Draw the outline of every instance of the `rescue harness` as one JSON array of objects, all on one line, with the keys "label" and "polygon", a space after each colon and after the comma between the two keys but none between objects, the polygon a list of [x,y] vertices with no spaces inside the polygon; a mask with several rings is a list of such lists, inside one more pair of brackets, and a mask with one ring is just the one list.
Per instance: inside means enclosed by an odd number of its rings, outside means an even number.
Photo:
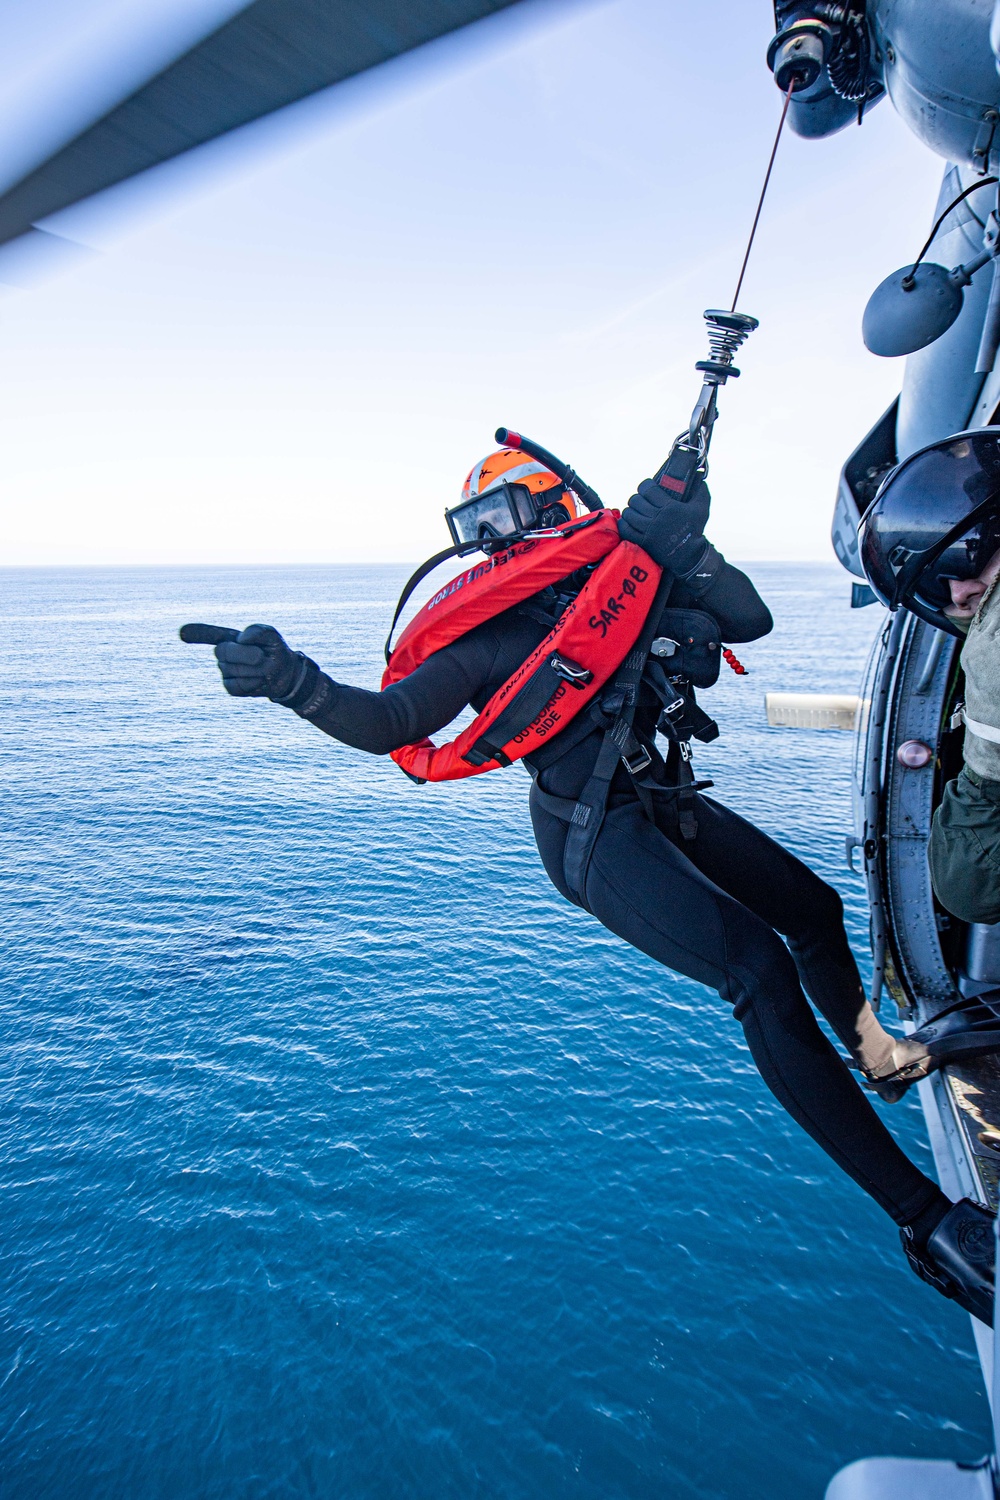
[{"label": "rescue harness", "polygon": [[[715,739],[718,726],[697,706],[684,678],[669,669],[680,666],[685,649],[701,663],[706,686],[716,679],[721,652],[717,624],[701,610],[664,610],[674,580],[639,547],[618,537],[617,512],[605,510],[541,533],[529,533],[467,569],[440,588],[407,625],[394,649],[387,640],[383,690],[406,677],[434,654],[478,626],[586,568],[592,570],[543,640],[456,738],[438,747],[428,738],[391,751],[391,759],[417,783],[461,779],[513,764],[579,719],[580,739],[600,727],[605,735],[590,778],[578,801],[556,797],[533,785],[532,800],[569,825],[564,858],[567,885],[577,903],[583,906],[586,874],[618,765],[625,766],[648,817],[655,818],[654,791],[676,796],[680,831],[686,839],[697,833],[694,794],[713,783],[693,780],[689,739]],[[644,678],[662,701],[658,726],[675,748],[676,785],[669,784],[664,760],[652,743],[639,739],[632,728],[641,682]],[[451,549],[429,561],[409,582],[398,605],[392,628],[414,587],[439,561],[458,550]],[[679,639],[655,634],[665,620]]]},{"label": "rescue harness", "polygon": [[616,511],[604,510],[544,533],[532,533],[483,559],[439,589],[407,625],[394,649],[388,649],[382,689],[403,679],[435,653],[475,628],[583,568],[594,569],[548,634],[456,738],[438,747],[429,738],[392,751],[392,759],[412,778],[420,782],[456,780],[512,764],[561,731],[590,704],[631,651],[650,616],[662,576],[662,569],[636,544],[619,540]]}]

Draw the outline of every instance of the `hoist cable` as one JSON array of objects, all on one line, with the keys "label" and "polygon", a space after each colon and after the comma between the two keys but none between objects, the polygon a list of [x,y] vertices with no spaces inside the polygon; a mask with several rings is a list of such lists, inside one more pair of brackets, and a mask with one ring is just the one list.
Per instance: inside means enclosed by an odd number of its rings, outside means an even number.
[{"label": "hoist cable", "polygon": [[797,79],[793,77],[785,96],[784,103],[753,222],[730,311],[735,312],[762,211],[790,102]]}]

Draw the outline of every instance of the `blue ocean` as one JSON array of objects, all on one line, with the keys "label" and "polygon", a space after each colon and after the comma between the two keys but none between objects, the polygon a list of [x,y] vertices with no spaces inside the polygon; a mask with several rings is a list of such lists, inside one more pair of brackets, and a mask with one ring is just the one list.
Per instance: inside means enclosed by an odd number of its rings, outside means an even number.
[{"label": "blue ocean", "polygon": [[[273,623],[344,682],[377,685],[382,639],[405,568],[7,570],[3,576],[2,1068],[0,1114],[0,1495],[3,1500],[451,1500],[818,1500],[836,1467],[870,1453],[976,1458],[988,1448],[988,1411],[967,1317],[918,1283],[904,1265],[893,1226],[785,1116],[756,1076],[738,1026],[715,994],[659,968],[557,897],[541,869],[527,822],[528,777],[518,768],[447,787],[413,786],[391,763],[344,748],[275,705],[226,699],[209,650],[179,644],[181,622]],[[759,565],[749,569],[779,620],[773,637],[737,651],[750,670],[705,695],[724,736],[697,756],[720,796],[784,841],[842,891],[859,956],[867,938],[861,881],[845,869],[851,737],[765,727],[766,689],[855,690],[880,611],[848,609],[849,583],[836,566]],[[918,1105],[905,1102],[884,1115],[923,1166],[930,1160]]]}]

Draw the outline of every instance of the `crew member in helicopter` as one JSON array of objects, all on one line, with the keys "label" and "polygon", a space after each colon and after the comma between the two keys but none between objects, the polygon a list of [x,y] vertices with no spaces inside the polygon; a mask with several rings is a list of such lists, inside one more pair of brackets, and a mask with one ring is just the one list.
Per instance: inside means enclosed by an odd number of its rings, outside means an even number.
[{"label": "crew member in helicopter", "polygon": [[913,454],[888,476],[865,518],[861,531],[863,564],[876,591],[891,608],[903,606],[941,630],[964,640],[960,661],[965,679],[965,698],[956,713],[965,727],[962,773],[947,783],[933,818],[928,853],[933,889],[944,909],[969,924],[1000,922],[1000,587],[1000,437],[994,428],[957,434]]},{"label": "crew member in helicopter", "polygon": [[[381,693],[338,683],[269,627],[184,626],[181,638],[216,644],[223,685],[233,697],[269,697],[348,746],[393,758],[414,780],[453,779],[524,759],[533,777],[529,808],[541,860],[556,889],[614,933],[666,966],[714,989],[733,1006],[761,1077],[791,1116],[898,1224],[911,1261],[943,1292],[986,1321],[992,1320],[992,1262],[968,1252],[985,1212],[964,1200],[955,1205],[900,1149],[814,1017],[806,993],[865,1074],[896,1075],[905,1057],[868,1006],[845,932],[840,897],[805,865],[747,821],[704,794],[690,767],[690,739],[718,733],[696,701],[691,684],[710,685],[719,671],[720,643],[751,641],[771,631],[772,618],[747,576],[726,561],[704,537],[711,497],[701,478],[679,499],[660,483],[641,483],[618,520],[576,476],[549,453],[516,436],[473,468],[448,523],[456,552],[484,551],[488,556],[435,595],[407,626],[390,655]],[[449,745],[435,747],[428,738],[471,704],[478,718]],[[654,744],[658,726],[669,742],[665,759]]]},{"label": "crew member in helicopter", "polygon": [[1000,923],[1000,639],[1000,528],[994,519],[993,534],[981,552],[990,555],[972,579],[949,578],[951,602],[944,612],[968,634],[960,659],[965,678],[965,700],[960,711],[965,728],[964,765],[960,775],[948,783],[934,815],[928,852],[933,888],[944,909],[968,923]]}]

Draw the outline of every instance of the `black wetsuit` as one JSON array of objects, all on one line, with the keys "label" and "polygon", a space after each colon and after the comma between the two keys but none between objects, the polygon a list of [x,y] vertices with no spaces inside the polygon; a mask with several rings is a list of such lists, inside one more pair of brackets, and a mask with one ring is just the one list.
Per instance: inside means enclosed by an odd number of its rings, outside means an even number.
[{"label": "black wetsuit", "polygon": [[[817,1024],[802,987],[848,1049],[854,1049],[864,994],[845,933],[840,897],[807,867],[745,820],[710,798],[695,794],[696,835],[681,837],[675,793],[653,793],[655,823],[649,818],[624,767],[619,767],[588,871],[584,904],[604,926],[664,965],[718,991],[733,1007],[762,1078],[792,1117],[899,1224],[909,1223],[939,1197],[939,1190],[902,1152]],[[330,736],[359,749],[380,755],[439,731],[470,703],[478,712],[548,632],[544,614],[534,602],[503,614],[440,651],[403,681],[377,693],[330,682],[322,710],[307,716]],[[697,601],[675,582],[668,605],[700,608],[715,617],[723,640],[736,643],[757,638],[771,629],[771,617],[746,575],[726,563]],[[537,788],[558,798],[579,797],[604,739],[598,725],[582,740],[572,726],[530,758]],[[534,787],[530,812],[541,859],[554,885],[571,900],[562,869],[567,824],[543,809]],[[661,703],[644,685],[634,720],[637,733],[652,739]]]}]

